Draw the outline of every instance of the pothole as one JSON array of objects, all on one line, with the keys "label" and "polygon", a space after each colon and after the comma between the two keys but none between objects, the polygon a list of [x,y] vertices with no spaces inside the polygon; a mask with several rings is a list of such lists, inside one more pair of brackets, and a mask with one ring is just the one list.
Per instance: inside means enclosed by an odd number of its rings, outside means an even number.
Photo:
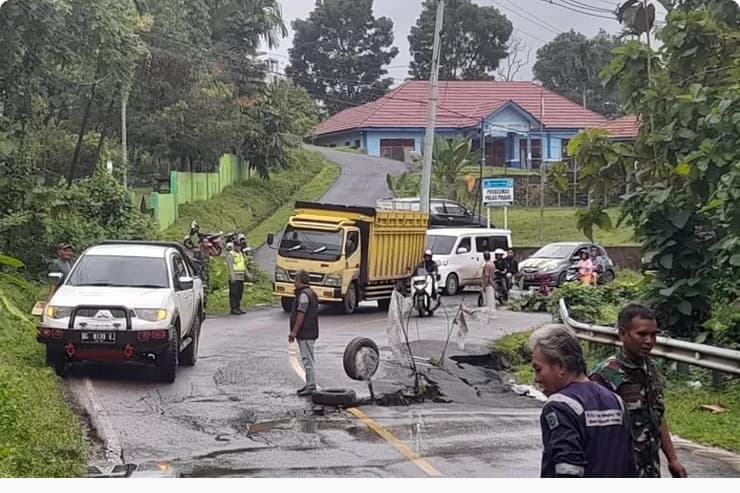
[{"label": "pothole", "polygon": [[449,357],[459,364],[466,364],[496,371],[500,371],[508,369],[510,366],[508,362],[504,356],[498,353],[490,353],[479,355],[459,355]]}]

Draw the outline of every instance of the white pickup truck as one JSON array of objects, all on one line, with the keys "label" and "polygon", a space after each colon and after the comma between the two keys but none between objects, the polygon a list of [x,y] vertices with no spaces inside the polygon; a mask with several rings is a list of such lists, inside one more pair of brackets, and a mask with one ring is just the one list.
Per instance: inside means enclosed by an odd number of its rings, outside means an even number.
[{"label": "white pickup truck", "polygon": [[68,363],[75,361],[128,361],[155,365],[160,381],[174,382],[178,365],[192,366],[196,363],[201,324],[205,316],[203,301],[203,286],[192,262],[181,245],[171,242],[127,241],[108,241],[84,251],[45,307],[41,323],[37,326],[37,341],[46,345],[46,362],[61,374]]}]

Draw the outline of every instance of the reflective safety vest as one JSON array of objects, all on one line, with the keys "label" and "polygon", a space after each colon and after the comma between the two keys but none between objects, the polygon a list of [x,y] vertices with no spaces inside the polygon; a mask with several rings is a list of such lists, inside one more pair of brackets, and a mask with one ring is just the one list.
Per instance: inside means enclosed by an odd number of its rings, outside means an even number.
[{"label": "reflective safety vest", "polygon": [[231,253],[233,260],[233,268],[235,272],[245,272],[246,268],[244,255],[240,252],[236,252],[232,251]]}]

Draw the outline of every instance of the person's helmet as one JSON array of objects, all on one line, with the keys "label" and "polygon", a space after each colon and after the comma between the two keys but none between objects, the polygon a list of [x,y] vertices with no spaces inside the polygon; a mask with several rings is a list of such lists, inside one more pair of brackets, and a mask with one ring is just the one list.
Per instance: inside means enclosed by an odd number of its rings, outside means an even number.
[{"label": "person's helmet", "polygon": [[505,251],[503,249],[499,248],[498,248],[494,251],[494,255],[497,257],[499,256],[503,256],[505,255]]},{"label": "person's helmet", "polygon": [[424,254],[425,258],[427,256],[431,257],[433,254],[432,255],[432,250],[430,249],[426,249],[428,250],[425,250]]}]

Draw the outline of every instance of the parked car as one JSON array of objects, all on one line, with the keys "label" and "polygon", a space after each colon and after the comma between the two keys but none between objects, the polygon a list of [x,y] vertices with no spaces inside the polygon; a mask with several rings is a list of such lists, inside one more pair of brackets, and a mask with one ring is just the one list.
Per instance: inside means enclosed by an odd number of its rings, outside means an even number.
[{"label": "parked car", "polygon": [[615,265],[601,246],[585,242],[559,242],[546,245],[530,256],[519,264],[519,270],[524,288],[540,286],[543,278],[547,277],[549,286],[558,287],[565,283],[569,272],[578,261],[581,251],[590,251],[592,247],[596,247],[605,260],[605,272],[601,274],[599,284],[611,282],[615,277]]},{"label": "parked car", "polygon": [[[430,198],[430,219],[429,228],[436,228],[448,227],[461,228],[485,228],[488,226],[486,217],[476,213],[470,210],[462,204],[454,200],[439,198]],[[405,210],[419,210],[419,197],[414,198],[391,198],[379,199],[376,204],[376,207],[382,209]],[[490,227],[495,228],[493,220]]]},{"label": "parked car", "polygon": [[46,362],[60,374],[68,363],[78,361],[126,361],[150,364],[157,369],[159,379],[166,382],[174,382],[178,365],[192,366],[196,363],[201,323],[205,316],[202,283],[195,273],[195,267],[181,244],[172,242],[112,241],[91,247],[82,253],[69,274],[47,304],[41,322],[37,328],[37,340],[46,346]]},{"label": "parked car", "polygon": [[484,262],[483,255],[485,251],[493,252],[496,248],[508,249],[512,246],[511,230],[495,229],[465,228],[456,229],[450,228],[428,230],[426,236],[426,248],[432,250],[433,259],[438,265],[441,285],[447,295],[454,295],[467,286],[476,286],[480,284],[480,279]]}]

